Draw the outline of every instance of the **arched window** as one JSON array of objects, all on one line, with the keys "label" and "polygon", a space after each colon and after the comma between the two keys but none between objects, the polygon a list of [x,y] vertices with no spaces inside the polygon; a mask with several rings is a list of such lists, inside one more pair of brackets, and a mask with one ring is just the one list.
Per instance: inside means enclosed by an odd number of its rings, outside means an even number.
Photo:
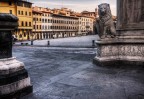
[{"label": "arched window", "polygon": [[29,22],[29,26],[32,26],[31,23],[32,22]]},{"label": "arched window", "polygon": [[25,25],[28,26],[28,23],[26,21]]},{"label": "arched window", "polygon": [[23,11],[21,11],[21,15],[23,15]]},{"label": "arched window", "polygon": [[24,22],[22,21],[21,25],[24,26]]}]

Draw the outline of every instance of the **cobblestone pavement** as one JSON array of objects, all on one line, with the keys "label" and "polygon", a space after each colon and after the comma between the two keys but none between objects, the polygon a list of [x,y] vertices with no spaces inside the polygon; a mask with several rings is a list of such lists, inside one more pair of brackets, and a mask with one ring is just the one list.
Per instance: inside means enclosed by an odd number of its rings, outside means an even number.
[{"label": "cobblestone pavement", "polygon": [[141,66],[141,68],[125,68],[101,67],[97,66],[92,63],[92,59],[94,58],[96,49],[88,48],[59,48],[37,47],[27,47],[15,46],[13,49],[13,55],[17,57],[17,59],[24,62],[31,78],[34,90],[33,93],[21,99],[144,99],[144,70]]}]

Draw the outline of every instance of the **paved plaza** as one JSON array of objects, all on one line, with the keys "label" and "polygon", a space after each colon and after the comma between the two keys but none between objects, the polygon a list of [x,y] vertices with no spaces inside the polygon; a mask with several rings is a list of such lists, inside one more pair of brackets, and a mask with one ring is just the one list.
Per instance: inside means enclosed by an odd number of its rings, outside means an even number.
[{"label": "paved plaza", "polygon": [[18,60],[19,60],[24,62],[26,66],[25,66],[29,73],[33,86],[33,94],[31,94],[21,99],[144,99],[144,68],[140,67],[138,68],[132,67],[134,68],[124,67],[119,68],[109,67],[101,67],[97,66],[92,63],[92,59],[94,58],[96,50],[96,48],[69,48],[41,47],[32,47],[14,46],[13,51],[13,56],[16,56]]},{"label": "paved plaza", "polygon": [[[91,35],[87,36],[83,36],[75,37],[62,38],[52,39],[38,40],[34,40],[34,46],[47,46],[48,44],[48,40],[50,43],[50,47],[92,47],[92,40],[97,40],[98,39],[98,35]],[[28,43],[29,46],[31,43],[31,41],[23,41],[21,42],[16,42],[16,45],[20,45],[22,43]]]}]

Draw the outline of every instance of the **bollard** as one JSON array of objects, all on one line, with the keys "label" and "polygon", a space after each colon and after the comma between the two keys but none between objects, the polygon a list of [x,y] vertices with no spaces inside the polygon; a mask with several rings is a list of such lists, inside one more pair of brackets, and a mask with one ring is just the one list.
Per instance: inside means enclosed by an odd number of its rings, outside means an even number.
[{"label": "bollard", "polygon": [[95,40],[92,40],[92,47],[95,47]]},{"label": "bollard", "polygon": [[47,41],[47,45],[50,46],[50,41]]},{"label": "bollard", "polygon": [[25,43],[26,46],[28,46],[28,43]]},{"label": "bollard", "polygon": [[33,40],[31,40],[31,45],[33,45]]},{"label": "bollard", "polygon": [[20,44],[23,45],[23,43]]}]

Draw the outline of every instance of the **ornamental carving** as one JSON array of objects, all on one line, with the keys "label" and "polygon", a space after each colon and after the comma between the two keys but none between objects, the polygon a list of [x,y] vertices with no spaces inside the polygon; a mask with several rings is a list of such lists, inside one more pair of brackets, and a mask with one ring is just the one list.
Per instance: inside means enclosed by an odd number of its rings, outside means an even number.
[{"label": "ornamental carving", "polygon": [[116,45],[112,46],[107,45],[109,46],[104,46],[98,47],[97,56],[100,57],[116,56],[137,56],[144,57],[144,46],[142,45],[117,45],[115,46]]}]

